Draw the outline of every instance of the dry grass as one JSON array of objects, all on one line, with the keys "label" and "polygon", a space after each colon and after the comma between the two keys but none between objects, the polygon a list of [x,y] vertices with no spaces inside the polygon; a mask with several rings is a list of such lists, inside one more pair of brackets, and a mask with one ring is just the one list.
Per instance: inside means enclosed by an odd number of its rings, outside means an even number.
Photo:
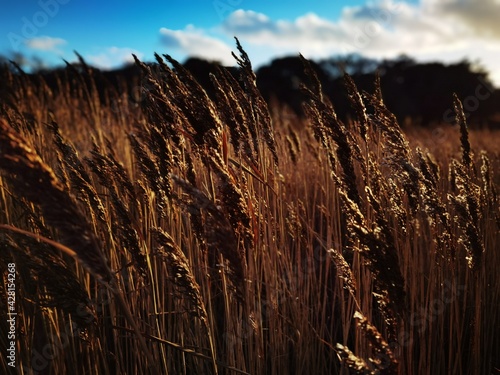
[{"label": "dry grass", "polygon": [[[379,86],[374,94],[360,93],[349,76],[345,84],[357,120],[349,123],[340,122],[305,59],[305,68],[314,85],[305,89],[307,119],[293,118],[285,108],[268,108],[257,89],[249,58],[238,43],[240,80],[221,67],[211,78],[218,101],[212,101],[189,73],[169,56],[157,56],[157,66],[136,61],[143,73],[140,101],[112,89],[99,96],[93,80],[96,72],[83,64],[72,79],[62,76],[57,90],[51,90],[40,76],[35,84],[22,74],[5,73],[12,92],[11,101],[0,106],[0,225],[0,264],[17,263],[17,343],[19,374],[66,373],[77,367],[81,373],[260,374],[419,374],[423,373],[488,374],[500,369],[499,265],[500,215],[498,197],[500,159],[496,133],[468,129],[459,100],[455,99],[458,126],[433,129],[402,129],[385,104]],[[0,283],[1,309],[6,312],[6,287]],[[2,355],[1,373],[10,371]],[[7,335],[1,335],[0,344],[7,346]],[[1,319],[2,332],[6,332],[6,319]]]}]

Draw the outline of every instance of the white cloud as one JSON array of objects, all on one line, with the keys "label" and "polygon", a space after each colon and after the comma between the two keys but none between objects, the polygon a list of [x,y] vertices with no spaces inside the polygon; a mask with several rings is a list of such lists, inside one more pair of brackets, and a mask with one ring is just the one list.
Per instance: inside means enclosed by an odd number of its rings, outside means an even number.
[{"label": "white cloud", "polygon": [[197,29],[190,25],[183,30],[173,30],[161,27],[160,32],[162,45],[167,48],[167,53],[172,54],[172,50],[188,56],[197,57],[220,62],[227,65],[234,65],[234,60],[231,55],[231,48],[219,39],[209,36],[201,30]]},{"label": "white cloud", "polygon": [[113,46],[105,49],[96,54],[90,55],[85,56],[86,60],[92,65],[102,69],[109,69],[118,67],[128,63],[133,63],[134,61],[132,54],[135,54],[139,59],[143,59],[143,54],[136,50],[129,48],[122,48]]},{"label": "white cloud", "polygon": [[335,48],[335,42],[346,38],[345,31],[337,24],[321,18],[314,13],[310,13],[298,18],[293,22],[281,20],[275,21],[270,20],[267,16],[251,11],[238,10],[232,13],[224,22],[221,29],[228,35],[235,35],[243,41],[258,46],[267,46],[274,49],[274,53],[292,53],[297,54],[299,51],[307,55],[309,53],[317,54],[322,52],[329,56]]},{"label": "white cloud", "polygon": [[66,40],[59,38],[55,38],[47,36],[42,36],[28,39],[24,42],[27,47],[33,49],[43,51],[60,52],[57,47],[67,44]]},{"label": "white cloud", "polygon": [[460,22],[469,27],[470,33],[487,38],[500,39],[500,25],[499,21],[500,4],[499,0],[444,0],[439,1],[435,0],[427,0],[423,2],[427,8],[447,17],[450,20],[454,20]]},{"label": "white cloud", "polygon": [[398,54],[405,50],[410,54],[415,50],[420,51],[438,49],[461,43],[460,39],[455,37],[457,30],[439,22],[439,17],[426,14],[424,10],[408,4],[387,0],[377,4],[345,8],[340,19],[336,21],[327,20],[313,13],[307,14],[292,21],[279,20],[274,22],[264,15],[249,11],[239,10],[231,14],[223,24],[223,30],[229,35],[236,35],[244,41],[257,45],[267,45],[268,47],[308,54],[326,56],[336,53],[358,52],[364,54]]},{"label": "white cloud", "polygon": [[191,25],[182,30],[160,29],[160,39],[168,53],[199,57],[234,65],[230,52],[236,48],[230,40],[234,35],[238,37],[255,65],[259,65],[273,58],[301,53],[306,57],[314,59],[325,58],[338,54],[356,53],[373,58],[393,58],[404,53],[420,61],[428,61],[432,56],[436,60],[450,63],[465,59],[481,61],[495,83],[500,87],[500,23],[498,19],[500,0],[420,0],[417,4],[396,0],[375,0],[364,5],[345,7],[338,20],[328,19],[321,15],[309,13],[292,20],[274,20],[264,14],[242,9],[234,11],[217,27],[209,30],[198,29]]},{"label": "white cloud", "polygon": [[346,7],[338,20],[330,20],[310,13],[293,20],[272,20],[265,15],[251,11],[239,10],[232,13],[222,24],[221,31],[228,36],[237,35],[252,58],[252,50],[258,50],[261,56],[266,49],[269,58],[279,55],[301,53],[310,58],[322,58],[337,54],[356,52],[369,57],[380,58],[392,58],[404,53],[414,57],[418,60],[434,56],[439,60],[451,62],[448,57],[452,55],[473,60],[479,59],[490,73],[497,85],[500,85],[500,71],[498,64],[500,57],[500,23],[498,19],[500,0],[422,0],[417,5],[394,0],[382,0],[377,2],[355,7]]}]

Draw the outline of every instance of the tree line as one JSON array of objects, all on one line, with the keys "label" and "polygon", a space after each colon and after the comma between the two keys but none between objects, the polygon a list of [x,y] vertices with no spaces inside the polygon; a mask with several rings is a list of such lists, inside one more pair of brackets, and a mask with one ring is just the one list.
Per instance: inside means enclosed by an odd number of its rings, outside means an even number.
[{"label": "tree line", "polygon": [[[366,58],[359,55],[348,55],[311,62],[311,67],[315,70],[323,88],[324,93],[333,104],[339,117],[346,120],[353,116],[351,112],[344,81],[344,73],[350,74],[360,90],[372,93],[377,74],[379,76],[384,100],[390,109],[402,124],[407,123],[426,125],[434,123],[454,122],[452,101],[454,92],[462,100],[465,113],[471,125],[500,127],[500,90],[493,86],[486,72],[466,60],[447,65],[442,63],[419,63],[407,56],[381,61]],[[307,84],[308,78],[304,71],[303,63],[298,55],[274,60],[256,70],[257,83],[262,94],[268,102],[279,103],[288,107],[299,116],[303,115],[302,104],[306,99],[301,88],[301,83]],[[78,66],[86,64],[81,57],[79,64],[68,64],[63,68],[46,69],[39,61],[31,73],[24,73],[19,63],[9,61],[0,57],[0,79],[9,71],[18,74],[25,74],[33,80],[41,78],[51,87],[56,89],[59,76],[78,73]],[[100,71],[95,68],[93,78],[99,91],[103,93],[110,89],[116,91],[125,89],[123,82],[135,82],[141,84],[140,71],[134,64],[111,71]],[[192,73],[210,96],[214,95],[209,74],[217,69],[218,63],[190,57],[183,65]],[[0,100],[7,100],[9,88],[0,86]],[[228,68],[237,77],[237,68]],[[128,94],[137,96],[137,87]]]}]

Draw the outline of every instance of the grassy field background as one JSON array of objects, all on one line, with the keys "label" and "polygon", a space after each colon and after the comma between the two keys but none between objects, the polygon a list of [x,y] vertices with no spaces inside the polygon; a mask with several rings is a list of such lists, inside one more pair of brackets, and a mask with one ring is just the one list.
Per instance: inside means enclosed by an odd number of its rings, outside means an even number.
[{"label": "grassy field background", "polygon": [[[121,82],[122,87],[99,92],[92,81],[96,71],[86,65],[70,66],[54,90],[40,78],[36,82],[21,73],[4,74],[11,100],[0,104],[0,263],[3,272],[11,262],[16,264],[16,370],[6,360],[7,335],[1,334],[1,373],[38,374],[210,374],[491,374],[500,373],[500,278],[499,141],[498,131],[468,129],[459,99],[454,99],[456,123],[429,128],[401,127],[384,103],[380,85],[374,93],[359,92],[350,77],[344,77],[355,118],[347,124],[339,120],[305,59],[303,64],[312,84],[304,86],[306,118],[299,118],[279,104],[268,107],[257,88],[249,59],[240,47],[238,80],[221,67],[211,78],[218,100],[211,101],[187,70],[167,56],[157,56],[157,66],[136,62],[144,74],[140,82]],[[7,279],[0,283],[1,316],[7,311]],[[7,318],[1,318],[1,332],[8,332]],[[128,95],[138,85],[143,91]]]}]

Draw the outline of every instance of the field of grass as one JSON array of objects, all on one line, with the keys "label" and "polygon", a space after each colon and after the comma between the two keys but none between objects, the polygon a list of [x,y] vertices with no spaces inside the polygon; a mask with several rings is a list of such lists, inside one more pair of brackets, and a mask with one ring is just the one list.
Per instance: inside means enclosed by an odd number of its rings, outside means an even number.
[{"label": "field of grass", "polygon": [[[38,374],[492,374],[500,373],[500,280],[499,137],[497,132],[468,130],[459,99],[455,98],[456,124],[433,129],[401,128],[383,101],[383,89],[361,94],[348,76],[345,83],[356,117],[349,123],[340,122],[304,59],[311,84],[304,86],[306,119],[299,119],[277,104],[268,109],[255,84],[255,77],[246,53],[239,47],[240,80],[221,69],[211,77],[218,99],[211,101],[189,73],[168,56],[158,57],[156,66],[136,62],[144,72],[141,82],[122,82],[122,88],[98,92],[92,80],[96,72],[85,65],[67,68],[68,77],[61,77],[57,90],[49,87],[40,76],[37,82],[18,72],[0,77],[10,90],[11,100],[0,104],[0,266],[4,277],[0,285],[1,373]],[[16,369],[8,365],[7,268],[16,264]]]}]

